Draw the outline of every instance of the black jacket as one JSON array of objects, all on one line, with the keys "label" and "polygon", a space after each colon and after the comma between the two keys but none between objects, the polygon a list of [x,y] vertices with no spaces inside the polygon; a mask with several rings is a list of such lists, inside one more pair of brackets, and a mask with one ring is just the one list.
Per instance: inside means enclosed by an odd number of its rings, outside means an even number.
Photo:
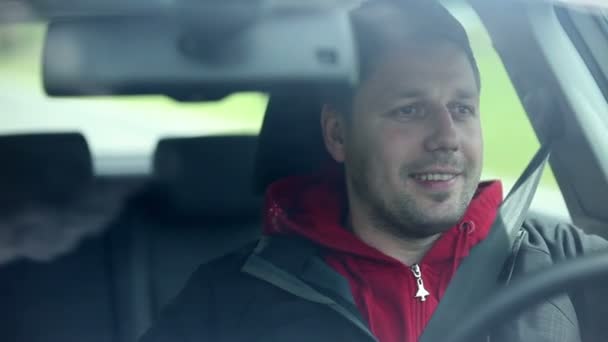
[{"label": "black jacket", "polygon": [[[317,246],[307,240],[296,238],[274,237],[262,239],[256,247],[250,247],[200,267],[194,274],[184,289],[164,311],[159,319],[143,338],[142,342],[216,341],[221,342],[254,341],[376,341],[356,308],[347,280],[332,269],[317,255]],[[590,284],[539,305],[493,332],[488,341],[603,341],[608,339],[608,292],[607,281],[602,284]],[[503,278],[505,283],[534,271],[546,268],[559,261],[608,248],[608,242],[598,237],[587,235],[571,225],[550,223],[545,220],[527,220],[523,226],[510,258],[503,268]]]}]

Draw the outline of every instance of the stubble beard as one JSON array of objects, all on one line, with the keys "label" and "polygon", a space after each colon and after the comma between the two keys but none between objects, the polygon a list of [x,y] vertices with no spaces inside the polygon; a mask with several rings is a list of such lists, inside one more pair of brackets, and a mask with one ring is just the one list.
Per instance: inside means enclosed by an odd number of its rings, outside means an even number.
[{"label": "stubble beard", "polygon": [[[429,212],[421,208],[415,194],[404,191],[394,190],[386,194],[382,194],[381,186],[374,186],[374,174],[366,170],[365,163],[360,162],[349,170],[348,175],[353,193],[366,208],[366,214],[375,228],[385,231],[397,238],[410,239],[419,239],[429,237],[447,231],[461,220],[475,193],[479,179],[469,176],[472,174],[466,172],[460,177],[464,177],[464,188],[457,194],[440,193],[432,196],[432,200],[438,203],[448,200],[450,196],[456,196],[454,208],[448,213]],[[401,180],[405,183],[406,179]]]}]

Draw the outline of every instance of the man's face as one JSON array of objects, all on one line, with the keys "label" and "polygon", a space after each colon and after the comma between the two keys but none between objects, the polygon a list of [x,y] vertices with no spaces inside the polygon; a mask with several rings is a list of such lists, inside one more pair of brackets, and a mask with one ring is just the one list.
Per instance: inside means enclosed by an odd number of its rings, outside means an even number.
[{"label": "man's face", "polygon": [[356,92],[351,117],[343,121],[344,142],[343,154],[351,203],[356,202],[376,225],[404,237],[425,237],[447,230],[460,220],[475,192],[480,178],[482,163],[482,140],[479,113],[479,91],[470,62],[460,48],[449,42],[420,43],[397,49],[380,60]]}]

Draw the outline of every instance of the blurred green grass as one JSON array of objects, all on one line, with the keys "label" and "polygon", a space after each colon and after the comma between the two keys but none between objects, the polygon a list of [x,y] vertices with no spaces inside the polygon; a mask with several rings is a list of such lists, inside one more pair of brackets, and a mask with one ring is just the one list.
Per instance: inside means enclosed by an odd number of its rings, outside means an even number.
[{"label": "blurred green grass", "polygon": [[[482,82],[482,94],[481,101],[482,123],[485,145],[484,160],[484,177],[514,179],[521,173],[539,145],[522,106],[505,70],[486,33],[482,28],[478,27],[473,31],[468,31],[479,66]],[[264,95],[256,93],[244,93],[230,96],[221,101],[202,103],[179,103],[167,98],[158,96],[134,97],[106,97],[90,99],[90,107],[102,102],[149,112],[152,120],[154,116],[176,113],[200,117],[203,126],[205,117],[217,119],[219,115],[225,120],[225,132],[255,133],[259,131],[267,101]],[[0,27],[0,39],[9,33],[14,45],[10,49],[0,50],[0,75],[17,86],[29,89],[42,95],[40,59],[45,28],[39,24],[17,24],[9,27]],[[552,173],[548,170],[541,184],[553,188],[558,188]]]}]

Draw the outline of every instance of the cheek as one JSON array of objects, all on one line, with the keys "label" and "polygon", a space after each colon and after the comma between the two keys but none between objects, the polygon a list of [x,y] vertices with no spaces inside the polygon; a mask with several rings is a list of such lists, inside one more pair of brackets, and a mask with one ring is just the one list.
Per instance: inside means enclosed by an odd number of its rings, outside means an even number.
[{"label": "cheek", "polygon": [[387,125],[382,131],[380,139],[378,154],[382,156],[383,162],[386,166],[387,176],[400,177],[399,172],[402,166],[413,160],[415,160],[419,154],[421,143],[421,138],[418,133],[401,125]]},{"label": "cheek", "polygon": [[349,145],[348,152],[348,158],[351,165],[357,168],[368,181],[372,183],[374,187],[378,188],[383,183],[390,182],[403,159],[402,157],[401,136],[395,129],[388,128],[369,122],[366,130],[360,130],[354,141]]},{"label": "cheek", "polygon": [[463,140],[463,148],[465,156],[471,162],[478,164],[480,168],[483,160],[483,140],[481,132],[481,127],[477,125],[471,129],[467,130]]}]

